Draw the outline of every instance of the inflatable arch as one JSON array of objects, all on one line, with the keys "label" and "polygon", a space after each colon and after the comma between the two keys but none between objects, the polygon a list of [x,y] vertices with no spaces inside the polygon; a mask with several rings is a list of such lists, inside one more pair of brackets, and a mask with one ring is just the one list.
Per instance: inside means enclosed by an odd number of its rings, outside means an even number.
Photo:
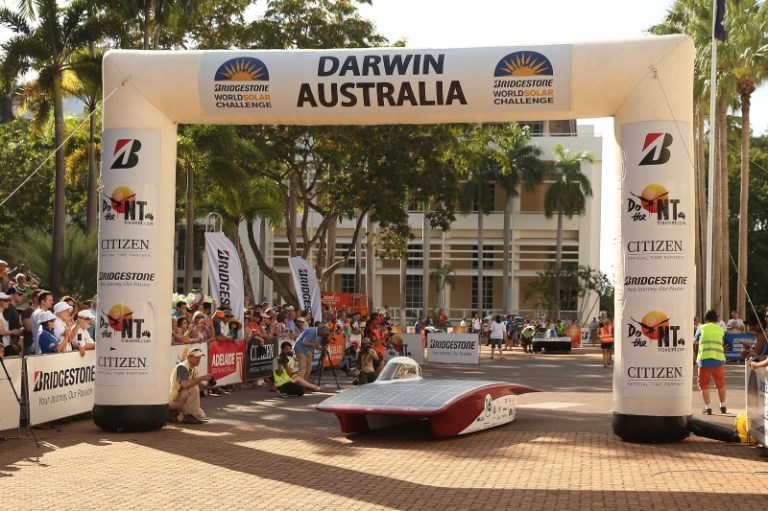
[{"label": "inflatable arch", "polygon": [[614,116],[621,163],[621,219],[617,245],[616,364],[614,371],[614,432],[624,439],[636,441],[677,441],[687,436],[686,419],[690,412],[694,270],[694,184],[691,152],[694,45],[687,36],[666,36],[614,42],[462,49],[381,48],[292,51],[111,51],[104,57],[104,101],[101,180],[104,196],[99,235],[99,315],[94,422],[103,429],[121,431],[149,430],[162,427],[167,420],[170,313],[172,274],[177,124],[247,124],[350,125],[502,122]]}]

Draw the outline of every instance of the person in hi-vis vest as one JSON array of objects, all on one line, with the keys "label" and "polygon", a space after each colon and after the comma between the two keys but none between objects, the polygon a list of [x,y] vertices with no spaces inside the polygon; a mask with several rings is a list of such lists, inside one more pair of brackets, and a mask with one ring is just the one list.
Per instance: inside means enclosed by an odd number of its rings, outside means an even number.
[{"label": "person in hi-vis vest", "polygon": [[318,392],[324,390],[320,387],[312,384],[303,379],[299,374],[294,374],[293,368],[295,363],[293,358],[292,345],[291,341],[283,341],[280,346],[280,354],[273,359],[273,379],[275,388],[279,395],[283,397],[294,396],[304,396],[305,390],[310,390]]},{"label": "person in hi-vis vest", "polygon": [[697,363],[698,367],[698,386],[701,391],[705,407],[703,411],[706,415],[711,413],[709,385],[713,378],[718,392],[721,413],[726,413],[727,409],[725,402],[726,398],[726,390],[724,366],[726,361],[724,350],[724,329],[717,324],[718,312],[709,309],[704,316],[705,323],[701,325],[695,335],[698,345]]}]

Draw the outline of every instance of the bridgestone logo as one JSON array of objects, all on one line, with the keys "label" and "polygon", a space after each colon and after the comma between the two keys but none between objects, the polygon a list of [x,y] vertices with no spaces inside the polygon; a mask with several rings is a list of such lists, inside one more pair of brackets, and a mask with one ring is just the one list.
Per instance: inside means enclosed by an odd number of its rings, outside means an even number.
[{"label": "bridgestone logo", "polygon": [[99,281],[143,281],[154,282],[156,274],[154,273],[124,272],[99,272]]},{"label": "bridgestone logo", "polygon": [[225,251],[219,248],[217,251],[218,260],[219,290],[221,303],[224,305],[230,305],[230,282],[229,259],[229,254]]},{"label": "bridgestone logo", "polygon": [[439,349],[455,349],[453,350],[462,349],[467,350],[472,349],[476,349],[477,341],[462,341],[440,340],[430,339],[428,348]]},{"label": "bridgestone logo", "polygon": [[308,273],[306,269],[299,269],[298,272],[299,276],[301,299],[304,308],[307,312],[310,317],[313,317],[311,292],[310,290]]},{"label": "bridgestone logo", "polygon": [[639,277],[625,276],[624,283],[625,286],[649,286],[658,285],[662,286],[669,285],[687,285],[688,276],[663,276]]},{"label": "bridgestone logo", "polygon": [[94,366],[87,367],[73,368],[47,372],[39,371],[35,371],[33,392],[59,388],[93,382],[94,380],[95,370]]}]

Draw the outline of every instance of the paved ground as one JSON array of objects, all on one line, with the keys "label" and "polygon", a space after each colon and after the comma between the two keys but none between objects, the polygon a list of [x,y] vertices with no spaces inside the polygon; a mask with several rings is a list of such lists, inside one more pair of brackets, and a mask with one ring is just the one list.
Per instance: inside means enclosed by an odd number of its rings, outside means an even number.
[{"label": "paved ground", "polygon": [[[756,509],[768,503],[768,464],[756,448],[693,437],[673,445],[626,444],[611,433],[611,376],[593,347],[565,355],[511,353],[502,361],[490,361],[486,352],[479,367],[429,367],[424,371],[428,377],[490,378],[528,384],[544,392],[519,396],[517,420],[506,426],[463,437],[435,441],[422,423],[371,434],[342,436],[335,417],[312,409],[327,396],[319,395],[283,400],[263,388],[245,389],[226,396],[205,398],[202,404],[213,420],[205,426],[170,426],[156,432],[140,434],[107,434],[84,420],[36,432],[43,445],[38,450],[31,438],[0,441],[0,510],[206,509],[212,511],[266,509],[337,510],[368,509],[474,509],[703,510]],[[743,407],[743,367],[728,365],[729,415],[713,415],[711,420],[728,425]],[[699,395],[693,393],[692,412],[700,411]],[[350,380],[344,375],[339,382],[348,386]]]}]

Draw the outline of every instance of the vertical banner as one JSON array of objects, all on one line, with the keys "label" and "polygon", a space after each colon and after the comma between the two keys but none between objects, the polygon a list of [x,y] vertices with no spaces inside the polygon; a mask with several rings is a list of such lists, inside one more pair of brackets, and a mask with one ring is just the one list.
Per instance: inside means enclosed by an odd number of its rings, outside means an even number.
[{"label": "vertical banner", "polygon": [[[0,374],[0,431],[3,431],[19,427],[20,411],[16,396],[21,397],[22,389],[22,357],[8,357],[3,360],[4,365],[10,376],[10,382],[4,370]],[[16,394],[13,391],[15,388]]]},{"label": "vertical banner", "polygon": [[289,257],[288,260],[296,294],[301,308],[310,312],[312,317],[315,322],[322,321],[322,306],[320,289],[316,274],[307,261],[302,258],[296,257]]},{"label": "vertical banner", "polygon": [[[618,300],[615,327],[617,363],[614,375],[616,398],[639,398],[635,402],[617,400],[616,412],[646,415],[671,416],[689,416],[691,395],[695,265],[693,232],[694,212],[693,181],[689,156],[682,134],[687,132],[688,124],[669,121],[624,124],[621,128],[621,138],[624,157],[624,173],[622,181],[622,197],[621,236],[624,246],[623,281],[617,285]],[[654,400],[656,411],[652,413],[646,405]],[[634,408],[629,413],[623,406]]]},{"label": "vertical banner", "polygon": [[[206,252],[208,257],[209,271],[210,294],[219,305],[228,305],[231,309],[238,322],[242,325],[244,320],[244,285],[242,268],[238,253],[233,243],[222,232],[205,232],[205,238]],[[244,328],[240,328],[238,332],[238,338],[243,339]]]}]

